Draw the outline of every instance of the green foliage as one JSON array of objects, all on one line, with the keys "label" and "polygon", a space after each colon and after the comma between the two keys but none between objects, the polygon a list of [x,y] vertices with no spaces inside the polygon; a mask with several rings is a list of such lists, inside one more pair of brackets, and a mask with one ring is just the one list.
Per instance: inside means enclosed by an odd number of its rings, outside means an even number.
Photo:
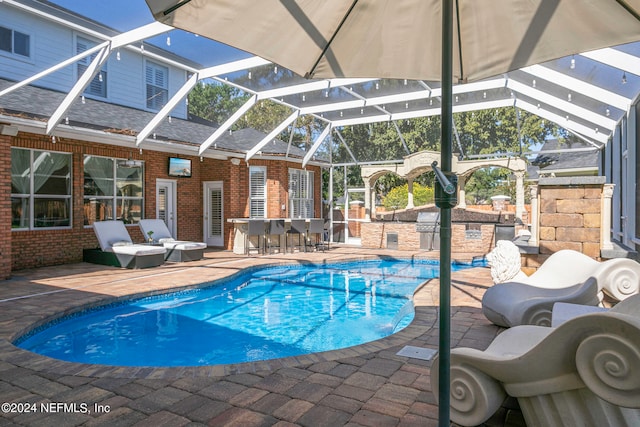
[{"label": "green foliage", "polygon": [[[453,143],[453,152],[462,152],[466,155],[485,154],[519,154],[530,150],[533,146],[543,143],[547,136],[552,135],[562,140],[567,137],[566,131],[535,115],[509,107],[504,108],[457,113],[453,117],[455,129]],[[358,161],[396,160],[413,153],[424,150],[440,151],[440,117],[424,117],[407,120],[396,121],[397,127],[388,122],[350,126],[340,130],[347,144]],[[351,161],[348,151],[342,146],[338,146],[335,158],[339,162]]]},{"label": "green foliage", "polygon": [[[408,201],[408,183],[400,186],[396,187],[389,191],[383,199],[383,206],[388,210],[402,209],[406,208]],[[414,182],[413,187],[414,206],[419,206],[434,202],[434,195],[433,188],[422,185]]]},{"label": "green foliage", "polygon": [[209,84],[203,82],[196,85],[188,95],[188,109],[190,115],[203,118],[219,125],[225,121],[239,108],[247,101],[248,97],[245,93],[234,87],[227,85],[215,83]]},{"label": "green foliage", "polygon": [[511,171],[503,168],[484,168],[476,171],[473,174],[467,181],[465,186],[466,198],[467,203],[472,204],[487,204],[491,203],[490,197],[497,195],[505,195],[510,196],[512,200],[515,200],[515,179],[510,178]]},{"label": "green foliage", "polygon": [[[479,154],[519,154],[530,150],[533,146],[543,143],[546,137],[550,135],[563,139],[567,136],[565,131],[552,123],[530,113],[510,107],[459,113],[454,115],[454,121],[463,151],[466,155]],[[458,142],[453,142],[455,147]]]}]

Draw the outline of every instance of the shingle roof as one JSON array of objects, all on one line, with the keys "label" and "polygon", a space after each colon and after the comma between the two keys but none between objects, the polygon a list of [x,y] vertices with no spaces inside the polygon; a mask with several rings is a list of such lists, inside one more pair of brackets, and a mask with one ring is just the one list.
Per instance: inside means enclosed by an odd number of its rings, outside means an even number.
[{"label": "shingle roof", "polygon": [[[86,98],[84,104],[78,100],[70,108],[67,115],[70,125],[109,132],[136,135],[153,119],[155,113]],[[0,110],[8,115],[18,115],[44,120],[50,117],[65,97],[63,93],[32,86],[25,86],[0,98]],[[217,128],[201,119],[187,120],[172,118],[171,122],[164,120],[155,130],[156,138],[190,145],[201,145]],[[254,129],[241,129],[221,136],[216,142],[215,149],[244,154],[265,138],[266,134]],[[288,147],[290,157],[303,158],[304,151],[283,141],[275,139],[261,149],[263,154],[286,155]],[[0,90],[10,86],[12,82],[0,79]]]},{"label": "shingle roof", "polygon": [[[569,151],[557,153],[547,153],[539,154],[531,163],[540,168],[540,173],[549,173],[559,170],[567,170],[574,169],[578,170],[593,169],[598,167],[600,152],[595,149],[591,151]],[[555,139],[551,139],[546,141],[540,151],[547,151],[566,149],[593,148],[593,146],[583,142],[573,141],[562,143]]]}]

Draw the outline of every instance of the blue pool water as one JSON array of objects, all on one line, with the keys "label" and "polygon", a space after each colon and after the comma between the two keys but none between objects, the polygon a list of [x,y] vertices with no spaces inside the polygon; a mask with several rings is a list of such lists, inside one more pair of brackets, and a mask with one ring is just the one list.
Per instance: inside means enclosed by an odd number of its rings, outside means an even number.
[{"label": "blue pool water", "polygon": [[[251,269],[238,277],[215,282],[206,287],[139,299],[92,309],[54,321],[17,340],[16,346],[57,359],[76,362],[128,366],[191,366],[236,363],[263,360],[343,348],[379,339],[400,330],[410,323],[414,314],[411,298],[418,285],[431,278],[438,277],[439,267],[436,261],[377,260],[335,264],[282,266]],[[454,264],[453,271],[472,266],[465,264]]]}]

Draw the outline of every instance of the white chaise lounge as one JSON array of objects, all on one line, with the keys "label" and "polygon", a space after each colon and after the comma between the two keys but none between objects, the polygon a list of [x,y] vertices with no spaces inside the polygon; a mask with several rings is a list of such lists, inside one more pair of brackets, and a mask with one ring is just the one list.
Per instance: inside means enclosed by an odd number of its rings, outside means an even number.
[{"label": "white chaise lounge", "polygon": [[621,258],[599,262],[579,252],[571,250],[562,250],[553,254],[529,277],[520,270],[520,254],[516,246],[508,241],[501,241],[487,257],[492,270],[492,277],[496,284],[487,290],[483,296],[482,305],[483,312],[488,319],[499,326],[510,327],[526,324],[544,326],[551,326],[552,309],[555,302],[561,302],[595,306],[602,305],[605,294],[614,299],[620,301],[638,293],[640,285],[640,264],[634,260]]},{"label": "white chaise lounge", "polygon": [[585,282],[571,286],[555,289],[542,288],[521,283],[499,283],[486,290],[482,299],[482,311],[486,318],[495,324],[506,328],[522,325],[552,326],[552,311],[555,304],[560,302],[592,306],[598,306],[600,301],[598,297],[598,286],[595,278],[589,277]]},{"label": "white chaise lounge", "polygon": [[621,301],[640,292],[640,263],[629,258],[616,258],[600,262],[580,252],[566,249],[554,253],[529,277],[520,270],[520,257],[519,250],[516,245],[509,241],[499,241],[494,250],[487,256],[495,283],[509,282],[514,283],[520,283],[540,288],[555,289],[564,288],[585,282],[587,278],[594,277],[597,282],[601,301],[603,297],[602,291],[617,301]]},{"label": "white chaise lounge", "polygon": [[142,268],[155,267],[163,264],[166,251],[165,247],[142,244],[134,244],[122,221],[100,221],[93,224],[94,231],[100,245],[100,249],[84,249],[83,256],[84,261],[100,264],[129,268]]},{"label": "white chaise lounge", "polygon": [[[516,397],[527,425],[551,427],[558,426],[628,427],[640,425],[640,295],[634,295],[605,312],[591,313],[570,318],[554,328],[528,325],[514,327],[499,334],[485,351],[468,348],[456,348],[451,351],[450,386],[451,420],[459,425],[472,426],[480,425],[490,418],[502,404],[507,396]],[[431,370],[431,384],[437,400],[438,394],[438,372],[439,358],[435,357]]]},{"label": "white chaise lounge", "polygon": [[203,252],[207,247],[206,243],[200,242],[175,240],[171,235],[164,221],[160,219],[144,219],[139,221],[139,226],[146,239],[150,237],[153,241],[164,246],[166,250],[165,259],[168,261],[178,262],[200,260],[203,256]]}]

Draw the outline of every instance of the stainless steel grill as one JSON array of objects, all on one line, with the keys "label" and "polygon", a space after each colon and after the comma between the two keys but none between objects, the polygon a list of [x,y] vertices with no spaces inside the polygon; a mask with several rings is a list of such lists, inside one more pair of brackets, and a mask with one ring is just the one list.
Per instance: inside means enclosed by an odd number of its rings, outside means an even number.
[{"label": "stainless steel grill", "polygon": [[440,246],[440,211],[434,212],[420,212],[417,217],[416,224],[416,232],[420,232],[420,249],[427,250],[438,250]]}]

